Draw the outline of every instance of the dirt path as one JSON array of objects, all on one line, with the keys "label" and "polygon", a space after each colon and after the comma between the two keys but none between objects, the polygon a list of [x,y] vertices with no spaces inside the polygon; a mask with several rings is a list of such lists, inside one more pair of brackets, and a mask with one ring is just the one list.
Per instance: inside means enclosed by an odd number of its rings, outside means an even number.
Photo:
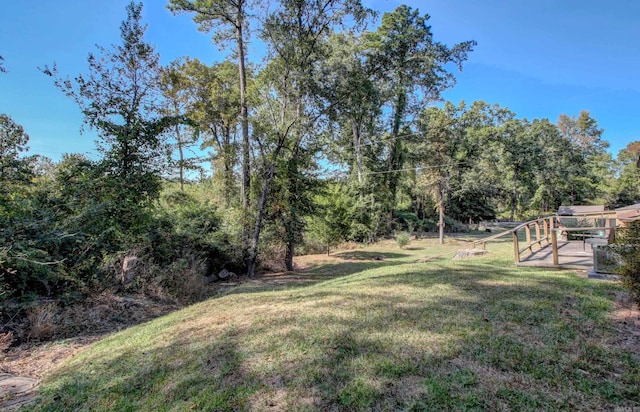
[{"label": "dirt path", "polygon": [[32,401],[34,398],[34,393],[38,383],[37,379],[13,376],[9,374],[0,374],[0,399],[3,400],[0,404],[0,409],[4,411],[11,411],[16,410]]},{"label": "dirt path", "polygon": [[3,353],[0,362],[0,411],[11,411],[16,410],[33,400],[39,382],[46,373],[90,344],[100,339],[100,336],[84,336],[51,343],[39,344],[24,344]]}]

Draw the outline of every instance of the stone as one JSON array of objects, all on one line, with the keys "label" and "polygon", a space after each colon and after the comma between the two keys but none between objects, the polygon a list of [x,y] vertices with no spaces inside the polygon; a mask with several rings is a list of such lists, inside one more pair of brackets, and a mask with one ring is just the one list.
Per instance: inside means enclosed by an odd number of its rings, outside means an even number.
[{"label": "stone", "polygon": [[489,253],[485,250],[481,249],[461,249],[457,251],[456,250],[456,254],[453,259],[455,260],[474,257],[483,256]]},{"label": "stone", "polygon": [[226,269],[222,269],[218,274],[218,278],[221,280],[231,279],[236,277],[236,274]]},{"label": "stone", "polygon": [[126,256],[123,260],[122,268],[121,272],[120,281],[123,286],[125,286],[132,282],[136,276],[135,269],[140,259],[136,256]]}]

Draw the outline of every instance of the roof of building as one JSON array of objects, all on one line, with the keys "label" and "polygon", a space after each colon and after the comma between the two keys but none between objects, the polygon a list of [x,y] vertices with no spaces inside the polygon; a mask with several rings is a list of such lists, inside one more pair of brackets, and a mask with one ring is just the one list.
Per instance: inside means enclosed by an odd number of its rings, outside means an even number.
[{"label": "roof of building", "polygon": [[640,209],[636,210],[620,210],[616,212],[616,216],[619,221],[625,222],[629,222],[636,221],[640,220]]},{"label": "roof of building", "polygon": [[565,216],[569,216],[585,214],[594,213],[605,212],[605,205],[571,205],[569,206],[561,206],[558,210],[558,215]]},{"label": "roof of building", "polygon": [[636,203],[631,205],[630,205],[623,207],[621,207],[614,210],[616,211],[635,210],[640,210],[640,203]]}]

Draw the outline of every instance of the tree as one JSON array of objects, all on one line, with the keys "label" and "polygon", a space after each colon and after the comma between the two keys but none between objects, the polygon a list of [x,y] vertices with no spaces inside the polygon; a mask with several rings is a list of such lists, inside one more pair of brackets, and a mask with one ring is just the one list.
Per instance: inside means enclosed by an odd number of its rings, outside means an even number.
[{"label": "tree", "polygon": [[197,126],[202,138],[202,148],[211,148],[215,150],[212,156],[214,171],[214,178],[221,176],[225,205],[229,206],[233,199],[233,194],[237,192],[234,171],[237,161],[238,145],[236,140],[237,128],[240,119],[241,105],[236,76],[237,68],[233,63],[226,61],[221,63],[208,66],[196,59],[186,61],[180,70],[187,81],[190,93],[190,98],[187,105],[189,116]]},{"label": "tree", "polygon": [[348,240],[352,234],[352,228],[357,218],[357,209],[353,204],[346,187],[342,183],[336,182],[329,182],[321,193],[315,196],[314,202],[317,206],[317,212],[308,218],[309,224],[309,229],[307,236],[321,242],[326,249],[327,255],[330,255],[330,248],[337,245],[341,242]]},{"label": "tree", "polygon": [[601,138],[604,130],[599,127],[597,121],[592,117],[588,111],[582,110],[577,118],[574,116],[569,117],[565,114],[560,114],[557,125],[562,135],[570,140],[575,147],[579,155],[585,159],[592,155],[597,154],[609,147],[609,143]]},{"label": "tree", "polygon": [[400,175],[393,172],[402,169],[405,155],[400,134],[408,131],[405,127],[410,125],[406,115],[412,113],[417,103],[422,107],[433,101],[438,100],[442,91],[452,86],[456,82],[453,74],[447,70],[448,64],[453,63],[460,69],[476,42],[468,41],[457,44],[450,48],[439,42],[434,42],[430,26],[428,26],[429,15],[420,16],[418,9],[414,10],[403,4],[392,12],[383,14],[381,26],[374,32],[367,35],[367,53],[368,63],[374,67],[376,81],[382,82],[384,90],[384,103],[387,107],[389,133],[387,153],[387,188],[388,192],[387,219],[387,232],[391,233],[392,227],[394,204]]},{"label": "tree", "polygon": [[186,12],[195,13],[194,20],[199,26],[199,31],[208,32],[215,30],[214,41],[220,44],[226,41],[231,40],[235,42],[238,68],[240,101],[240,113],[242,136],[242,192],[243,206],[246,212],[250,203],[250,188],[251,184],[249,126],[247,84],[246,53],[246,33],[248,29],[247,11],[252,3],[248,0],[170,0],[168,7],[174,13]]},{"label": "tree", "polygon": [[512,119],[504,124],[499,131],[500,147],[500,155],[496,163],[503,172],[505,188],[508,193],[508,202],[510,209],[510,221],[514,220],[517,213],[523,211],[528,205],[528,201],[535,191],[535,168],[541,157],[542,148],[532,134],[530,122],[522,119]]},{"label": "tree", "polygon": [[458,125],[459,131],[455,142],[453,163],[451,167],[453,176],[447,206],[450,216],[461,221],[470,223],[484,219],[493,219],[495,215],[496,199],[500,194],[501,184],[500,173],[493,168],[494,163],[494,157],[492,152],[495,148],[499,128],[507,120],[513,117],[513,113],[495,104],[491,106],[483,101],[476,101],[468,106],[462,101],[458,106]]},{"label": "tree", "polygon": [[[182,66],[179,61],[174,61],[167,67],[161,69],[161,73],[160,86],[162,94],[165,99],[162,109],[162,113],[169,116],[180,117],[184,116],[190,119],[189,123],[195,124],[191,119],[187,112],[188,108],[190,87],[189,80],[186,75],[182,72]],[[200,169],[197,164],[198,158],[186,158],[185,151],[194,145],[198,139],[198,135],[194,127],[189,127],[193,133],[183,129],[187,126],[176,123],[173,128],[173,134],[175,138],[175,147],[178,152],[178,159],[177,163],[179,178],[180,189],[184,192],[185,170],[196,170]]]},{"label": "tree", "polygon": [[7,189],[10,184],[17,181],[24,182],[25,178],[30,174],[25,160],[20,158],[21,153],[28,150],[29,135],[25,132],[23,127],[15,122],[11,117],[5,114],[0,114],[0,185],[3,191]]},{"label": "tree", "polygon": [[111,193],[116,223],[119,227],[134,231],[139,228],[141,213],[159,196],[161,171],[165,152],[161,136],[169,128],[184,120],[179,116],[158,116],[160,94],[159,87],[160,74],[157,54],[152,46],[144,42],[145,26],[141,24],[142,5],[131,2],[126,8],[127,18],[120,26],[122,45],[113,45],[111,51],[99,46],[99,56],[90,53],[88,58],[89,74],[79,75],[73,80],[60,78],[55,67],[51,71],[46,65],[42,72],[54,77],[56,86],[79,105],[84,115],[84,123],[97,130],[100,137],[99,148],[104,157],[100,164],[105,177],[103,184]]},{"label": "tree", "polygon": [[636,165],[636,160],[640,155],[640,141],[635,141],[629,143],[625,148],[619,151],[616,160],[616,170],[617,178],[612,188],[612,206],[623,207],[640,201],[640,169]]},{"label": "tree", "polygon": [[4,59],[1,55],[0,58],[0,73],[6,73],[6,69],[3,64]]},{"label": "tree", "polygon": [[566,172],[572,188],[570,202],[572,204],[589,199],[595,199],[603,192],[600,183],[609,173],[609,168],[611,160],[606,150],[609,146],[608,142],[602,139],[604,130],[599,127],[597,122],[588,111],[583,110],[577,118],[574,116],[560,115],[557,124],[562,136],[571,143],[570,153],[573,158]]},{"label": "tree", "polygon": [[408,158],[417,169],[416,176],[417,187],[432,193],[439,215],[439,227],[440,243],[444,241],[445,214],[458,219],[468,221],[490,218],[494,216],[492,200],[498,191],[496,173],[492,173],[490,152],[499,124],[512,116],[510,112],[496,105],[491,106],[481,101],[475,102],[469,107],[462,100],[457,106],[447,101],[442,108],[428,107],[422,111],[418,120],[418,133],[407,142],[410,152]]},{"label": "tree", "polygon": [[336,133],[331,135],[333,158],[340,162],[347,162],[351,169],[356,171],[357,182],[361,191],[365,186],[363,150],[370,143],[364,140],[373,137],[377,118],[381,110],[380,92],[365,62],[362,37],[356,36],[352,33],[336,33],[329,38],[331,53],[323,63],[320,71],[321,81],[316,82],[320,85],[319,93],[326,102],[329,120],[336,123]]},{"label": "tree", "polygon": [[443,109],[432,107],[426,108],[421,114],[418,125],[423,137],[419,143],[415,145],[413,153],[417,159],[422,159],[415,164],[423,170],[418,185],[430,191],[436,200],[436,208],[439,214],[439,243],[444,244],[444,236],[446,200],[451,189],[451,182],[456,155],[456,149],[462,133],[458,123],[458,108],[447,101]]},{"label": "tree", "polygon": [[370,240],[376,237],[382,213],[379,207],[383,199],[384,189],[382,175],[371,173],[379,170],[379,139],[381,107],[381,90],[373,76],[372,67],[366,63],[364,35],[357,35],[353,32],[339,32],[331,35],[328,40],[329,54],[320,63],[320,68],[314,83],[328,123],[323,138],[323,149],[325,157],[337,167],[346,168],[350,175],[349,181],[345,182],[354,196],[353,201],[360,212],[354,216],[354,227],[359,227],[357,238]]},{"label": "tree", "polygon": [[315,99],[314,73],[320,61],[326,57],[326,41],[334,27],[350,20],[360,23],[368,14],[358,0],[283,0],[278,9],[269,13],[263,26],[262,37],[269,47],[271,61],[259,77],[260,103],[256,109],[254,125],[254,136],[259,148],[259,160],[261,164],[263,179],[249,259],[248,276],[254,276],[260,236],[272,186],[278,169],[283,162],[290,163],[284,170],[288,197],[287,201],[286,244],[286,266],[292,269],[295,242],[301,240],[298,232],[303,219],[299,212],[301,203],[307,203],[305,193],[300,193],[295,181],[303,172],[302,168],[313,163],[308,160],[315,152],[313,147],[317,134],[314,129],[323,115],[319,110]]},{"label": "tree", "polygon": [[547,119],[534,119],[531,123],[531,138],[535,140],[537,145],[540,149],[540,154],[535,164],[535,178],[537,188],[531,200],[531,206],[541,213],[546,213],[557,210],[561,204],[569,204],[576,194],[576,188],[575,181],[569,181],[567,174],[571,173],[575,158],[572,151],[572,145],[570,140],[562,136],[558,128]]},{"label": "tree", "polygon": [[616,239],[615,244],[607,246],[622,257],[622,264],[618,269],[623,285],[629,290],[631,298],[640,306],[640,221],[634,221],[629,223],[624,227],[619,228],[616,234]]}]

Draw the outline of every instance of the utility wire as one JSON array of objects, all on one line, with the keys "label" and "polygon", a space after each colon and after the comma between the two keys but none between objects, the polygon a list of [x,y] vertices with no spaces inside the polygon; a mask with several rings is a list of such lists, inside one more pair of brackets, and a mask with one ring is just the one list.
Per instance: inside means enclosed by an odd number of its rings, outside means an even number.
[{"label": "utility wire", "polygon": [[363,172],[363,174],[368,174],[372,175],[379,174],[384,174],[400,172],[408,171],[412,171],[428,169],[433,169],[469,163],[470,162],[463,161],[459,162],[449,163],[437,165],[423,166],[419,166],[411,168],[400,169],[381,171],[375,171]]},{"label": "utility wire", "polygon": [[[471,162],[465,161],[461,161],[459,162],[455,162],[436,165],[420,166],[409,168],[398,169],[381,171],[362,171],[362,175],[374,175],[396,173],[401,172],[422,170],[429,169],[434,169],[463,164],[467,164]],[[335,170],[332,175],[335,176],[341,174],[347,173],[347,171],[339,170]],[[331,175],[331,173],[323,174],[321,172],[321,176],[325,177]]]},{"label": "utility wire", "polygon": [[411,132],[413,133],[408,133],[399,135],[394,137],[395,136],[381,137],[379,138],[375,141],[368,143],[362,143],[359,145],[360,147],[365,146],[371,146],[379,143],[383,141],[386,141],[394,139],[399,139],[412,136],[424,135],[426,133],[424,132]]}]

